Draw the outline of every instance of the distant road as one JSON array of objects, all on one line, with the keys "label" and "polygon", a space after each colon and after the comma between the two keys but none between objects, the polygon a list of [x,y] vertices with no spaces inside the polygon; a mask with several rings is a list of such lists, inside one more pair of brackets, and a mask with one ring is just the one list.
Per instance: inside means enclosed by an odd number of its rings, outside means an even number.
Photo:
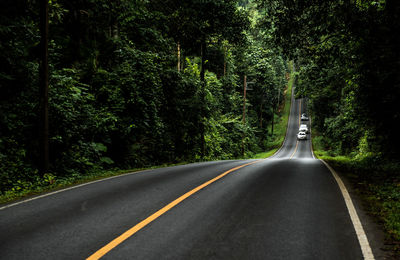
[{"label": "distant road", "polygon": [[[300,113],[307,111],[303,100],[293,100],[285,143],[273,157],[265,160],[233,160],[198,163],[139,172],[92,183],[9,207],[0,209],[0,259],[84,259],[91,256],[95,259],[103,255],[104,259],[339,259],[362,259],[363,255],[357,233],[340,189],[334,177],[322,161],[313,158],[310,139],[297,142],[296,135],[298,130]],[[361,241],[365,255],[366,245]]]}]

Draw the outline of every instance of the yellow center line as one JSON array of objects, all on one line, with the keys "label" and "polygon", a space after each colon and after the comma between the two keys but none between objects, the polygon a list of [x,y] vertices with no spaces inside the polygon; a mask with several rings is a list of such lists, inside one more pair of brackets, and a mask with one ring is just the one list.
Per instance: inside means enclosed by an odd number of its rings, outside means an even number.
[{"label": "yellow center line", "polygon": [[99,259],[124,241],[133,235],[153,221],[180,203],[187,198],[194,194],[200,190],[222,178],[228,174],[246,166],[254,164],[264,160],[259,160],[253,162],[247,163],[233,168],[204,183],[181,196],[159,210],[137,224],[113,240],[103,247],[87,258],[88,260]]},{"label": "yellow center line", "polygon": [[301,107],[302,99],[300,99],[299,106],[299,126],[300,128],[301,120]]},{"label": "yellow center line", "polygon": [[293,159],[292,158],[296,152],[298,147],[299,141],[297,140],[295,149],[293,153],[292,154],[289,159]]},{"label": "yellow center line", "polygon": [[[301,120],[301,105],[302,99],[300,99],[299,106],[299,126],[300,128]],[[297,139],[296,144],[296,146],[294,151],[290,157],[289,159],[292,159],[296,152],[298,147],[299,142]]]}]

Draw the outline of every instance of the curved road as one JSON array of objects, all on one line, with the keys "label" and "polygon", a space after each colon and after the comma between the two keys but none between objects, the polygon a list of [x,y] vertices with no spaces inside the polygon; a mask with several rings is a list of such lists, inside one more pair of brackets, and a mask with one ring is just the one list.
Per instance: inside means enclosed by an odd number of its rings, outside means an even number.
[{"label": "curved road", "polygon": [[314,159],[309,138],[303,141],[296,140],[299,123],[299,114],[306,110],[303,100],[292,100],[292,104],[286,139],[281,149],[271,158],[264,160],[238,160],[206,162],[139,172],[90,183],[18,204],[0,206],[0,259],[84,259],[88,257],[110,259],[362,259],[363,255],[358,238],[340,189],[330,171],[320,160]]}]

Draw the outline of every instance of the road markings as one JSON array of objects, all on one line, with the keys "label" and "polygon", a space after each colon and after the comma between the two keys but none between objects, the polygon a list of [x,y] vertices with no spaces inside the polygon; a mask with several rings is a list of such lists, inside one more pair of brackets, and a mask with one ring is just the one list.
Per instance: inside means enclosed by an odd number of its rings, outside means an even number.
[{"label": "road markings", "polygon": [[369,260],[373,260],[375,259],[362,225],[355,208],[350,196],[343,182],[336,172],[323,160],[321,160],[326,166],[328,168],[338,184],[340,189],[346,205],[354,227],[356,232],[357,236],[362,252],[364,259]]},{"label": "road markings", "polygon": [[296,146],[294,151],[290,157],[289,159],[293,159],[292,158],[295,154],[298,148],[299,141],[297,139],[296,143]]},{"label": "road markings", "polygon": [[300,99],[299,106],[299,126],[300,128],[301,120],[301,107],[302,99]]},{"label": "road markings", "polygon": [[87,258],[89,260],[99,259],[110,251],[117,246],[136,233],[143,228],[174,207],[180,203],[187,198],[196,193],[207,186],[213,183],[222,178],[228,174],[246,166],[254,164],[264,160],[258,160],[249,163],[243,164],[226,171],[225,172],[195,188],[181,196],[162,208],[134,226],[113,240],[103,247]]},{"label": "road markings", "polygon": [[[302,99],[300,99],[299,106],[299,126],[300,128],[301,120],[301,105]],[[299,141],[297,140],[296,141],[296,146],[294,151],[291,155],[289,159],[292,159],[296,152],[298,148]],[[297,139],[297,137],[295,138]]]},{"label": "road markings", "polygon": [[27,199],[14,203],[1,207],[0,206],[0,210],[4,210],[4,209],[12,207],[31,201],[50,196],[59,193],[74,189],[88,185],[100,182],[129,175],[146,172],[146,171],[150,171],[150,169],[148,170],[144,170],[126,173],[124,174],[113,176],[102,179],[97,180],[73,186],[55,191],[51,192],[41,195]]},{"label": "road markings", "polygon": [[312,124],[311,120],[312,120],[310,115],[309,114],[310,124],[310,142],[311,152],[313,159],[316,159],[314,153],[313,149],[312,136]]}]

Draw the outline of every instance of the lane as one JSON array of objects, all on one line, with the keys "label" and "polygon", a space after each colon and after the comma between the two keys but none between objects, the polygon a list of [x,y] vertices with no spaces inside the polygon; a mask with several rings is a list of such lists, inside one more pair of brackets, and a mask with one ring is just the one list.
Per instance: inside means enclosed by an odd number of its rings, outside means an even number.
[{"label": "lane", "polygon": [[282,147],[270,158],[277,159],[290,158],[294,151],[295,151],[297,143],[297,139],[296,135],[298,131],[299,126],[298,121],[299,108],[300,100],[298,100],[294,99],[294,88],[292,88],[291,103],[290,112],[288,121],[288,125],[287,129],[286,136],[282,145]]},{"label": "lane", "polygon": [[60,257],[75,259],[86,257],[129,228],[134,223],[147,217],[152,213],[191,189],[227,170],[250,161],[224,161],[201,163],[158,169],[119,177],[106,181],[67,191],[5,209],[0,211],[0,259],[20,259],[21,257],[29,259],[56,259]]},{"label": "lane", "polygon": [[304,98],[298,100],[298,102],[300,102],[298,114],[297,116],[299,124],[305,124],[309,127],[310,132],[307,136],[307,140],[299,140],[298,143],[298,148],[296,152],[293,157],[294,158],[314,158],[311,147],[312,145],[311,138],[311,127],[310,120],[306,121],[303,121],[299,120],[301,115],[301,114],[305,113],[309,115],[307,107],[307,100]]},{"label": "lane", "polygon": [[304,259],[362,259],[363,257],[355,231],[340,190],[331,174],[321,161],[313,159],[310,139],[298,143],[297,150],[295,145],[298,128],[300,123],[298,115],[307,110],[302,100],[293,100],[288,132],[284,145],[273,158],[239,170],[234,174],[228,176],[197,194],[187,199],[174,209],[105,255],[105,259],[123,259],[133,254],[136,259]]},{"label": "lane", "polygon": [[198,192],[216,182],[231,173],[247,166],[255,164],[261,162],[259,159],[258,161],[254,161],[243,164],[226,171],[214,178],[200,185],[179,197],[159,210],[154,213],[131,228],[116,238],[96,252],[87,259],[98,259],[102,257],[134,235],[143,229],[148,225],[152,223],[160,217],[167,213],[186,199],[194,195]]},{"label": "lane", "polygon": [[294,99],[294,94],[292,93],[291,105],[290,114],[288,122],[288,127],[285,139],[283,144],[276,154],[270,158],[279,159],[306,158],[314,158],[311,148],[311,136],[309,133],[307,136],[307,140],[297,140],[297,134],[301,123],[302,124],[306,124],[310,130],[311,128],[310,121],[301,121],[300,117],[302,113],[308,113],[305,99]]},{"label": "lane", "polygon": [[337,200],[341,195],[334,181],[321,163],[316,160],[272,160],[250,166],[224,179],[185,201],[178,207],[125,242],[105,256],[105,259],[124,259],[132,255],[136,259],[332,259],[361,259],[362,257],[352,225],[345,208],[343,200]]},{"label": "lane", "polygon": [[[340,189],[332,175],[321,161],[313,159],[310,140],[296,142],[300,114],[307,111],[306,102],[300,99],[294,100],[293,95],[287,134],[283,146],[273,157],[239,169],[228,174],[190,196],[105,254],[103,258],[110,259],[363,259],[357,236]],[[192,164],[146,171],[91,184],[0,210],[0,259],[81,259],[89,257],[108,243],[184,194],[229,170],[256,160],[232,160]]]}]

